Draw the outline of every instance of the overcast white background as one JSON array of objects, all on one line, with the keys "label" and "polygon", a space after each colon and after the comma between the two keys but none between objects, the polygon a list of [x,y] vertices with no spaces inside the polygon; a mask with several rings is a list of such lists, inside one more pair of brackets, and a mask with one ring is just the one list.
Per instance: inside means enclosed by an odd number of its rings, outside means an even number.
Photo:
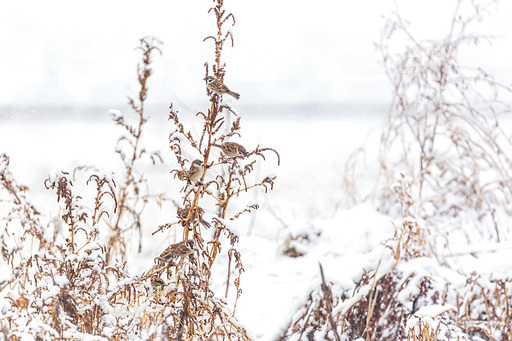
[{"label": "overcast white background", "polygon": [[[242,136],[234,138],[249,150],[260,144],[279,150],[282,162],[278,168],[272,152],[261,169],[261,176],[277,174],[275,190],[259,197],[262,207],[258,212],[252,237],[246,237],[248,215],[243,215],[236,228],[241,232],[240,249],[246,271],[242,278],[243,293],[237,312],[239,320],[261,340],[271,339],[281,325],[296,312],[294,308],[310,290],[311,283],[319,284],[318,261],[322,260],[327,278],[348,287],[362,274],[362,269],[379,268],[384,242],[394,233],[388,217],[376,212],[372,205],[362,205],[352,210],[343,209],[351,204],[343,188],[346,160],[359,146],[364,145],[367,153],[357,170],[357,190],[362,193],[375,188],[379,169],[377,155],[383,115],[363,115],[360,103],[376,106],[378,114],[384,114],[391,98],[391,92],[374,46],[384,22],[382,18],[393,11],[392,0],[226,0],[225,6],[236,16],[237,23],[232,29],[235,40],[234,48],[227,46],[223,57],[227,65],[226,83],[242,96],[234,106],[242,115]],[[26,185],[32,190],[29,197],[47,221],[59,214],[54,192],[46,189],[43,183],[51,171],[71,171],[78,165],[93,165],[122,177],[122,168],[114,150],[121,131],[110,120],[108,109],[114,108],[126,113],[126,96],[137,91],[135,68],[141,54],[134,50],[142,36],[157,36],[163,43],[163,56],[155,56],[154,75],[150,80],[149,103],[159,109],[146,112],[151,118],[145,127],[143,146],[150,150],[160,150],[166,162],[153,168],[139,165],[150,180],[151,192],[177,195],[181,182],[168,174],[177,165],[168,144],[172,124],[166,123],[168,103],[173,102],[179,111],[205,110],[207,101],[204,82],[204,62],[213,62],[213,43],[202,39],[216,31],[214,17],[207,13],[212,0],[87,0],[0,0],[0,152],[10,155],[10,167],[18,183]],[[462,51],[461,62],[482,66],[506,83],[512,82],[512,0],[503,0],[476,31],[499,36],[493,47],[483,43],[476,49]],[[411,22],[411,32],[420,39],[440,39],[447,31],[456,0],[399,0],[401,14]],[[410,263],[428,267],[421,271],[460,277],[459,268],[465,273],[510,269],[508,248],[501,253],[481,253],[478,259],[468,255],[467,261],[454,257],[447,260],[455,264],[452,272],[423,263]],[[150,265],[170,241],[158,235],[151,237],[155,227],[175,220],[174,210],[163,210],[144,216],[144,253],[131,267]],[[306,256],[295,260],[279,256],[287,235],[300,235],[305,231],[314,237],[305,244]],[[450,247],[454,252],[467,249],[467,240],[453,233]],[[220,297],[223,293],[225,275],[213,276]],[[317,118],[329,104],[334,109],[329,121]],[[56,119],[32,119],[41,107]],[[91,120],[65,120],[81,111],[94,114],[80,116]],[[311,114],[298,119],[289,113],[295,111]],[[258,116],[276,106],[275,115]],[[209,219],[215,208],[204,206]],[[194,115],[181,115],[185,119],[194,119]],[[475,251],[489,248],[477,245]],[[256,108],[247,115],[249,106]]]},{"label": "overcast white background", "polygon": [[[126,95],[135,89],[135,65],[140,55],[133,50],[142,36],[153,35],[163,41],[163,56],[155,58],[155,75],[150,82],[150,101],[166,103],[176,101],[189,104],[204,98],[204,61],[212,62],[213,42],[202,42],[203,38],[215,31],[214,17],[206,13],[212,2],[204,0],[198,1],[153,0],[145,1],[93,0],[89,1],[47,0],[3,1],[0,7],[0,62],[2,73],[0,85],[0,105],[112,105],[125,102]],[[263,0],[257,1],[226,0],[225,5],[236,16],[237,24],[232,28],[236,46],[226,48],[223,59],[228,64],[226,83],[242,95],[240,104],[263,103],[343,103],[353,101],[384,101],[391,96],[373,43],[378,40],[383,21],[381,16],[389,14],[393,8],[392,0],[332,1]],[[485,65],[509,83],[512,39],[511,1],[502,1],[482,28],[485,33],[500,35],[493,48],[482,44],[477,53],[467,53],[474,62]],[[411,0],[398,2],[402,13],[412,24],[413,32],[425,38],[435,38],[446,30],[455,2],[446,0],[428,1]]]}]

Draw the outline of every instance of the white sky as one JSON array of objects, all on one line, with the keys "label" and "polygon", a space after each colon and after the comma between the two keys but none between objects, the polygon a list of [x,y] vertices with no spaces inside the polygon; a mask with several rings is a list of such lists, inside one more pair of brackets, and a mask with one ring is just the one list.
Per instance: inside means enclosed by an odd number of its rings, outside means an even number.
[{"label": "white sky", "polygon": [[[68,104],[73,105],[122,103],[135,86],[135,66],[140,55],[134,51],[140,37],[147,35],[156,36],[164,42],[163,56],[156,58],[155,75],[150,81],[150,100],[157,102],[179,101],[190,103],[204,98],[204,61],[213,62],[212,42],[202,42],[203,38],[215,31],[213,16],[206,13],[212,2],[205,0],[184,1],[180,0],[94,0],[84,1],[60,0],[17,0],[0,3],[0,63],[3,67],[0,85],[0,105]],[[226,7],[236,15],[237,23],[233,28],[236,46],[227,48],[223,58],[228,64],[226,82],[233,90],[240,92],[245,103],[275,102],[294,103],[380,101],[389,97],[387,82],[373,46],[383,22],[381,16],[389,13],[393,7],[392,0],[366,0],[354,1],[332,0],[261,0],[257,1],[225,0]],[[512,5],[510,0],[501,0],[497,10],[482,29],[486,32],[503,35],[493,49],[482,47],[477,55],[473,52],[469,55],[480,64],[487,65],[510,83],[512,52]],[[444,31],[454,6],[454,0],[399,0],[401,12],[414,25],[412,30],[429,39]]]}]

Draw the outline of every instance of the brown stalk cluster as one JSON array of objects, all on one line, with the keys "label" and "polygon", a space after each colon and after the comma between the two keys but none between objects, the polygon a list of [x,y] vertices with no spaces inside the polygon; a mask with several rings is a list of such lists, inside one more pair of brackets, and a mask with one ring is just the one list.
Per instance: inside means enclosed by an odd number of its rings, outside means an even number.
[{"label": "brown stalk cluster", "polygon": [[[3,260],[11,271],[0,281],[1,303],[0,337],[6,340],[18,340],[29,334],[37,340],[81,339],[92,336],[115,340],[251,340],[246,331],[239,326],[235,317],[236,303],[241,293],[240,276],[244,270],[240,252],[235,248],[239,236],[229,228],[237,218],[258,208],[254,202],[234,213],[230,205],[248,190],[273,189],[275,177],[268,177],[258,181],[249,176],[269,152],[279,155],[274,149],[256,146],[247,150],[230,139],[240,137],[240,117],[218,94],[210,93],[210,109],[197,114],[203,125],[199,136],[190,133],[181,122],[179,113],[171,107],[169,118],[175,129],[169,136],[171,150],[176,157],[179,168],[171,172],[172,181],[183,181],[182,200],[177,203],[176,220],[160,226],[153,233],[169,234],[169,229],[182,229],[182,242],[172,244],[155,259],[154,266],[139,275],[129,274],[127,266],[129,241],[134,234],[139,236],[139,252],[142,246],[143,216],[147,203],[153,200],[160,202],[169,196],[151,194],[142,166],[144,158],[150,158],[154,163],[162,161],[158,152],[147,152],[142,142],[143,131],[148,119],[145,110],[154,53],[161,53],[159,40],[147,37],[140,40],[141,62],[137,65],[138,95],[129,98],[129,105],[135,115],[134,120],[116,111],[112,112],[114,123],[123,130],[115,149],[122,163],[123,174],[115,179],[112,173],[100,171],[93,166],[80,166],[75,169],[72,176],[66,172],[52,173],[44,183],[47,189],[55,190],[60,208],[59,218],[46,226],[41,222],[40,215],[25,196],[27,188],[17,184],[9,170],[9,158],[0,154],[0,184],[3,191],[1,201],[7,209],[1,231]],[[209,12],[215,16],[217,32],[204,39],[215,43],[215,62],[212,68],[214,78],[223,81],[227,66],[221,60],[224,43],[233,40],[232,33],[224,27],[235,24],[234,15],[225,12],[222,0],[215,0]],[[225,297],[234,285],[234,307],[230,307],[209,288],[213,266],[226,242],[228,263]],[[191,176],[190,165],[200,166],[202,172],[197,176]],[[206,238],[205,228],[214,232]],[[193,160],[186,157],[193,154],[198,158]],[[236,149],[234,155],[226,145]],[[206,77],[211,68],[206,64]]]},{"label": "brown stalk cluster", "polygon": [[[274,149],[257,147],[250,150],[230,139],[240,137],[240,118],[228,103],[222,102],[222,96],[216,93],[207,91],[210,98],[210,108],[205,112],[197,112],[203,126],[199,136],[195,136],[180,122],[180,115],[171,103],[169,119],[174,125],[175,129],[169,136],[170,148],[174,153],[180,168],[173,170],[174,177],[183,181],[183,200],[178,205],[178,220],[183,229],[183,241],[193,240],[196,249],[192,255],[188,257],[188,265],[183,267],[183,261],[170,267],[186,270],[184,275],[177,278],[173,275],[175,271],[164,268],[154,270],[176,281],[176,288],[167,294],[175,297],[167,302],[180,302],[181,320],[169,325],[168,333],[176,337],[206,335],[211,339],[249,339],[245,332],[234,323],[233,313],[227,314],[219,300],[215,298],[209,287],[212,266],[221,251],[224,238],[229,242],[228,259],[228,277],[226,281],[226,298],[229,286],[234,285],[236,291],[235,304],[241,294],[240,275],[244,270],[240,254],[235,247],[239,236],[229,228],[229,222],[237,219],[241,214],[248,213],[259,207],[255,204],[249,205],[239,212],[231,212],[229,208],[231,202],[241,194],[252,189],[262,188],[266,191],[273,188],[275,177],[268,177],[258,182],[250,182],[248,176],[254,169],[258,161],[255,157],[265,158],[265,153],[269,151],[275,153],[279,164],[279,155]],[[226,32],[224,25],[235,25],[234,15],[223,10],[223,0],[216,0],[209,12],[215,15],[217,26],[217,34],[204,39],[214,41],[215,51],[215,62],[212,67],[213,77],[223,83],[226,70],[221,58],[224,45],[227,41],[234,41],[230,30]],[[210,222],[205,222],[204,212],[215,208],[216,213]],[[193,291],[202,292],[206,296],[191,301],[188,293]],[[205,239],[204,233],[210,224],[214,230],[212,240]],[[236,278],[231,282],[231,268],[234,264]],[[167,229],[175,224],[167,224],[160,227],[157,232]],[[209,64],[205,63],[205,78],[209,76]],[[197,321],[208,321],[201,326]],[[195,155],[193,159],[186,158],[189,155]],[[204,328],[207,332],[197,333]],[[214,159],[215,155],[220,155],[218,159]],[[199,170],[199,174],[195,173],[194,169]]]},{"label": "brown stalk cluster", "polygon": [[[340,338],[354,340],[361,338],[365,340],[385,341],[406,340],[410,341],[487,340],[512,340],[512,316],[511,312],[512,296],[510,289],[511,278],[502,278],[498,280],[490,280],[475,274],[471,275],[465,285],[458,287],[448,282],[444,278],[427,276],[413,272],[408,274],[396,268],[391,272],[378,277],[378,269],[372,272],[365,272],[353,290],[333,290],[334,285],[330,283],[322,285],[310,293],[304,304],[297,309],[302,314],[296,314],[288,326],[276,340],[339,340]],[[447,307],[434,316],[415,316],[415,312],[425,305],[435,305]],[[417,322],[411,325],[411,319]]]}]

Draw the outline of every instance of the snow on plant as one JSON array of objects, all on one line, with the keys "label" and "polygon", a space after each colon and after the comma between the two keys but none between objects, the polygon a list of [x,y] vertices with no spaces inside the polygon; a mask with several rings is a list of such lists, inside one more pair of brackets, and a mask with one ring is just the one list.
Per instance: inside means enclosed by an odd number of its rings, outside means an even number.
[{"label": "snow on plant", "polygon": [[[279,155],[274,149],[233,144],[235,136],[240,138],[240,115],[215,92],[209,93],[211,106],[206,113],[198,113],[202,123],[202,131],[199,137],[186,131],[178,112],[171,107],[169,118],[175,129],[169,137],[171,151],[176,157],[179,168],[171,172],[178,181],[183,181],[182,202],[177,203],[177,221],[161,225],[154,233],[167,234],[169,229],[182,229],[183,242],[171,246],[155,259],[155,265],[140,275],[129,274],[126,267],[128,242],[134,233],[139,233],[139,252],[141,247],[142,217],[149,200],[162,200],[163,196],[149,193],[142,161],[147,156],[154,162],[162,161],[158,152],[148,152],[141,142],[147,117],[144,110],[148,92],[148,81],[153,72],[151,65],[154,52],[161,53],[158,40],[148,37],[140,39],[141,62],[137,65],[138,95],[129,98],[129,104],[136,117],[135,122],[117,110],[111,111],[114,121],[123,131],[115,150],[121,159],[123,174],[116,178],[112,172],[98,170],[93,166],[79,166],[71,174],[64,171],[53,171],[44,182],[46,188],[56,193],[61,223],[53,222],[53,230],[42,224],[39,213],[24,196],[28,188],[17,184],[9,170],[9,157],[0,154],[0,184],[3,190],[1,200],[9,206],[0,231],[2,239],[2,258],[10,271],[0,277],[0,338],[50,340],[58,339],[139,340],[158,339],[187,340],[250,340],[249,334],[235,320],[236,303],[242,291],[240,277],[244,270],[240,253],[235,247],[239,237],[235,222],[240,215],[249,213],[258,208],[257,203],[250,203],[238,211],[233,211],[230,204],[247,191],[261,188],[266,191],[273,188],[275,176],[268,176],[256,181],[249,175],[268,152],[274,153],[279,164]],[[216,21],[217,33],[204,39],[214,41],[214,64],[212,68],[214,78],[223,81],[227,66],[221,60],[224,43],[233,40],[233,33],[225,27],[235,23],[234,15],[225,11],[222,0],[215,0],[210,10]],[[225,297],[234,285],[234,307],[230,307],[209,288],[213,266],[222,248],[228,242],[228,266]],[[75,186],[75,175],[86,172],[86,191]],[[193,164],[202,166],[200,176],[192,177],[188,168]],[[204,216],[206,206],[218,212],[211,219]],[[233,156],[226,147],[226,142],[238,152]],[[195,155],[200,162],[193,162],[187,155]],[[177,246],[189,248],[183,254]],[[213,230],[211,235],[204,232],[208,227]],[[232,267],[237,275],[231,280]],[[210,69],[206,63],[206,77]],[[216,160],[216,153],[223,152]]]},{"label": "snow on plant", "polygon": [[4,206],[7,210],[2,220],[1,241],[2,239],[1,250],[3,259],[11,266],[17,262],[26,240],[30,237],[35,238],[39,243],[39,248],[44,248],[53,241],[45,232],[40,220],[40,213],[28,199],[26,195],[28,187],[18,184],[9,168],[10,158],[5,154],[0,154],[0,186],[5,190],[0,199]]},{"label": "snow on plant", "polygon": [[[396,202],[389,189],[396,180],[394,172],[398,169],[412,180],[410,194],[413,200],[413,216],[426,220],[431,227],[436,227],[445,232],[451,232],[463,226],[466,234],[470,225],[480,236],[498,241],[506,239],[509,232],[499,218],[503,213],[507,217],[512,214],[512,183],[509,170],[512,166],[512,141],[499,124],[499,118],[511,112],[510,105],[500,98],[512,92],[512,88],[498,82],[481,68],[464,66],[459,61],[458,54],[460,49],[466,46],[475,46],[489,38],[470,32],[471,26],[482,19],[483,15],[488,12],[489,4],[458,0],[449,31],[444,38],[436,40],[418,40],[409,30],[405,22],[398,13],[388,21],[382,33],[382,39],[376,46],[381,55],[385,70],[393,87],[393,102],[381,137],[380,156],[384,184],[381,198],[383,210],[390,212]],[[446,217],[454,217],[450,224],[446,224]]]},{"label": "snow on plant", "polygon": [[[233,140],[241,138],[240,130],[241,118],[229,103],[224,102],[221,95],[207,91],[210,98],[210,108],[205,112],[197,112],[203,127],[198,137],[192,134],[180,120],[180,115],[171,103],[169,119],[175,126],[169,137],[170,147],[176,158],[179,168],[172,171],[175,178],[183,181],[183,200],[178,205],[178,216],[182,229],[183,241],[193,239],[197,248],[193,256],[189,256],[188,262],[180,261],[176,264],[172,263],[163,267],[159,264],[148,274],[155,282],[164,283],[162,295],[166,297],[164,306],[172,308],[172,314],[165,318],[166,326],[163,334],[172,339],[189,338],[232,339],[248,340],[249,337],[243,329],[237,326],[234,316],[237,300],[241,293],[240,275],[244,270],[240,254],[235,247],[239,237],[237,231],[231,222],[237,219],[241,214],[249,213],[258,208],[258,204],[249,204],[239,212],[230,211],[230,203],[242,194],[252,189],[262,188],[266,191],[273,188],[275,177],[266,177],[259,181],[250,182],[247,176],[252,173],[258,161],[257,157],[264,159],[267,151],[275,152],[279,164],[279,154],[270,148],[243,146]],[[215,17],[217,26],[217,34],[206,37],[205,41],[213,41],[215,46],[212,70],[215,79],[223,83],[226,72],[226,66],[222,61],[222,51],[226,42],[233,44],[233,36],[230,30],[226,31],[225,26],[235,24],[235,17],[224,9],[222,0],[216,0],[210,11]],[[229,242],[226,288],[227,298],[229,286],[234,285],[235,291],[235,305],[232,312],[212,292],[209,287],[212,267],[225,242]],[[217,213],[210,221],[205,223],[203,215],[207,206],[216,207]],[[214,229],[212,239],[207,239],[205,234],[209,224]],[[167,224],[160,227],[155,233],[159,233],[177,225]],[[227,143],[236,150],[233,154],[224,149]],[[235,268],[236,278],[231,280],[231,267]],[[205,80],[210,70],[209,64],[206,63]],[[200,172],[192,176],[192,171]],[[220,156],[215,160],[216,153]]]},{"label": "snow on plant", "polygon": [[[470,25],[481,19],[488,7],[477,1],[458,0],[449,33],[442,40],[416,40],[397,11],[387,23],[376,49],[381,53],[384,66],[393,87],[393,102],[382,133],[379,156],[380,178],[375,190],[367,198],[375,200],[378,210],[389,215],[395,227],[395,234],[383,243],[389,250],[373,268],[368,268],[352,288],[333,290],[332,299],[327,300],[323,285],[313,290],[300,305],[277,340],[406,340],[411,341],[472,340],[511,340],[512,274],[508,268],[499,274],[461,274],[449,266],[444,252],[454,238],[476,241],[474,236],[504,242],[510,235],[508,220],[512,214],[512,182],[510,176],[512,165],[512,141],[500,127],[499,116],[511,112],[509,105],[499,98],[512,91],[510,87],[500,84],[479,68],[466,68],[459,64],[456,54],[464,44],[478,44],[484,37],[468,32]],[[362,197],[357,191],[356,168],[364,159],[360,149],[348,159],[344,186],[354,203]],[[330,288],[336,287],[336,283],[329,283]]]},{"label": "snow on plant", "polygon": [[399,202],[399,209],[400,213],[399,223],[395,224],[395,234],[387,243],[387,247],[391,249],[394,255],[395,260],[403,259],[407,259],[425,256],[427,252],[427,242],[430,231],[426,226],[425,222],[420,219],[415,217],[413,209],[414,205],[414,200],[410,193],[413,180],[400,173],[400,178],[392,187]]},{"label": "snow on plant", "polygon": [[152,36],[141,39],[139,49],[142,53],[141,61],[137,66],[137,79],[140,86],[137,97],[129,96],[128,101],[132,110],[136,115],[136,123],[131,123],[127,116],[116,110],[111,110],[112,117],[116,124],[123,129],[124,134],[117,140],[116,153],[120,156],[124,169],[123,179],[119,184],[117,194],[112,196],[115,201],[116,209],[109,218],[109,224],[110,234],[108,242],[108,257],[126,259],[126,240],[130,234],[137,232],[139,239],[138,251],[140,252],[142,247],[141,218],[149,198],[147,186],[147,180],[143,172],[139,170],[137,166],[146,156],[150,158],[153,164],[162,161],[159,152],[149,152],[142,146],[141,141],[143,130],[148,118],[145,114],[145,105],[148,94],[148,81],[153,72],[151,65],[154,52],[162,53],[158,45],[162,43]]}]

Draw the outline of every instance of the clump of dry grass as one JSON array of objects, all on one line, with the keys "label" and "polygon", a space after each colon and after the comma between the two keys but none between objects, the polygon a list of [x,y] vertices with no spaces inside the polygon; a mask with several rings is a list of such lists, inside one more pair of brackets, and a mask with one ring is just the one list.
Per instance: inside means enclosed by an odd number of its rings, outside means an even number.
[{"label": "clump of dry grass", "polygon": [[312,291],[307,298],[297,309],[292,319],[277,340],[356,340],[360,338],[367,340],[406,340],[410,341],[459,340],[511,340],[510,308],[512,303],[510,288],[511,278],[507,277],[496,280],[489,280],[476,275],[469,276],[467,282],[462,284],[455,284],[440,276],[407,270],[409,268],[398,266],[389,272],[379,275],[378,269],[364,273],[360,280],[352,290],[343,289],[332,283],[322,283],[320,287]]},{"label": "clump of dry grass", "polygon": [[458,295],[460,322],[461,327],[471,335],[490,340],[512,340],[512,279],[505,277],[494,279],[489,279],[477,274],[472,274],[468,279],[466,285],[465,290]]},{"label": "clump of dry grass", "polygon": [[[20,221],[29,221],[33,231],[42,231],[32,234],[33,243],[39,243],[38,251],[32,251],[28,245],[19,248],[17,254],[7,252],[4,257],[11,269],[10,279],[1,287],[5,298],[4,306],[9,312],[2,321],[2,333],[6,339],[20,339],[29,335],[41,340],[78,337],[80,335],[104,335],[102,318],[108,310],[101,302],[108,294],[108,282],[124,277],[120,268],[107,266],[105,247],[96,241],[98,231],[95,227],[95,215],[91,217],[81,204],[81,197],[73,193],[74,189],[68,173],[58,172],[49,176],[45,183],[47,188],[56,190],[57,199],[61,204],[61,219],[68,228],[68,231],[56,231],[51,235],[53,239],[48,239],[43,231],[48,229],[32,216],[36,210],[25,210],[19,215]],[[26,206],[26,197],[19,193],[15,196],[24,199],[13,201],[17,211]],[[3,244],[7,246],[20,236],[14,233],[3,239]],[[12,179],[4,183],[4,189],[10,187],[13,193],[19,188]],[[64,242],[60,242],[56,237],[64,233]],[[10,174],[7,168],[3,168],[3,175]],[[98,213],[101,209],[98,204],[94,211]],[[97,192],[101,198],[102,185]],[[97,176],[98,183],[103,181]],[[7,225],[3,232],[9,229]]]}]

